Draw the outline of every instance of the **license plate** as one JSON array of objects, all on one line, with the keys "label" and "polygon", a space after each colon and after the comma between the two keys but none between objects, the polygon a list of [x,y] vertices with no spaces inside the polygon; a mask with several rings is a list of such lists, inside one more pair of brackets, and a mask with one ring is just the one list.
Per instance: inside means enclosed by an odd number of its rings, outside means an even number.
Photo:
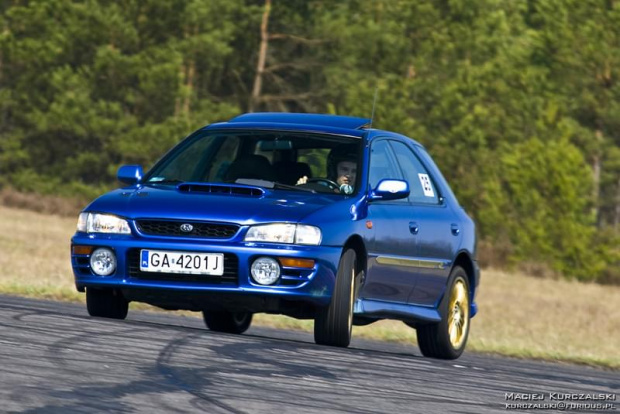
[{"label": "license plate", "polygon": [[224,272],[224,255],[220,253],[201,253],[179,252],[148,250],[141,250],[140,270],[144,272],[176,273],[183,274],[191,274],[212,275],[221,276]]}]

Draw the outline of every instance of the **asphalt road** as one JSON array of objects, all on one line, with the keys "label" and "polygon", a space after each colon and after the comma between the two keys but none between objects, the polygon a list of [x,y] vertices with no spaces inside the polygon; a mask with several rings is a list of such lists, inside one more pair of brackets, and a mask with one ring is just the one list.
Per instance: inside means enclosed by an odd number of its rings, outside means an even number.
[{"label": "asphalt road", "polygon": [[[415,345],[407,346],[357,340],[347,350],[314,345],[310,334],[252,327],[246,334],[239,336],[210,332],[195,318],[131,311],[126,321],[116,321],[88,317],[85,308],[79,305],[0,296],[0,412],[149,412],[256,413],[471,413],[506,412],[506,403],[525,403],[521,401],[506,401],[505,393],[544,393],[613,394],[620,400],[620,373],[579,366],[528,361],[466,353],[458,361],[440,361],[423,358]],[[620,401],[607,401],[616,409],[599,412],[620,412]],[[547,397],[539,403],[551,403]]]}]

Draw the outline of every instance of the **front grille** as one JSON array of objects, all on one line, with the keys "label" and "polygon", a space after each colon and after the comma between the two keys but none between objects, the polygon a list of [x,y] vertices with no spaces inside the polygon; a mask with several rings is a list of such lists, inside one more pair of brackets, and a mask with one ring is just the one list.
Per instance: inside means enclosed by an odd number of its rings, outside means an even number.
[{"label": "front grille", "polygon": [[[142,233],[147,235],[164,236],[198,237],[205,238],[227,239],[232,237],[237,233],[239,226],[231,224],[211,223],[187,221],[144,220],[136,220],[136,228]],[[181,225],[188,224],[192,225],[192,230],[188,232],[181,230]]]},{"label": "front grille", "polygon": [[231,284],[238,285],[238,258],[235,254],[224,253],[224,274],[221,276],[172,273],[142,272],[140,269],[140,249],[130,249],[127,254],[128,272],[130,277],[142,280],[159,281],[172,281],[217,284]]}]

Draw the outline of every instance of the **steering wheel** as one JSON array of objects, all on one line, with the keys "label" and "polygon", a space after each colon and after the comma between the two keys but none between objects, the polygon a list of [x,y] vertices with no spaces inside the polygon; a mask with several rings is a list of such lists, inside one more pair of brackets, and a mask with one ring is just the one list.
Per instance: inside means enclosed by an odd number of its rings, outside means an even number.
[{"label": "steering wheel", "polygon": [[331,180],[324,178],[309,178],[306,183],[316,183],[327,187],[331,190],[333,191],[337,190],[340,191],[340,186],[335,182]]}]

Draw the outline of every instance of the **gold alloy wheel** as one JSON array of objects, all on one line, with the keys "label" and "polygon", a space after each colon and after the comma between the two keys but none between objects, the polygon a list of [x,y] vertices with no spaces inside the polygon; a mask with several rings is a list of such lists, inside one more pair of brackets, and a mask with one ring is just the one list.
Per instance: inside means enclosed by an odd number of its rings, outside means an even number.
[{"label": "gold alloy wheel", "polygon": [[454,285],[451,293],[448,311],[448,331],[450,343],[454,349],[459,349],[465,340],[468,328],[469,320],[469,299],[467,289],[465,283],[462,279],[458,279]]}]

